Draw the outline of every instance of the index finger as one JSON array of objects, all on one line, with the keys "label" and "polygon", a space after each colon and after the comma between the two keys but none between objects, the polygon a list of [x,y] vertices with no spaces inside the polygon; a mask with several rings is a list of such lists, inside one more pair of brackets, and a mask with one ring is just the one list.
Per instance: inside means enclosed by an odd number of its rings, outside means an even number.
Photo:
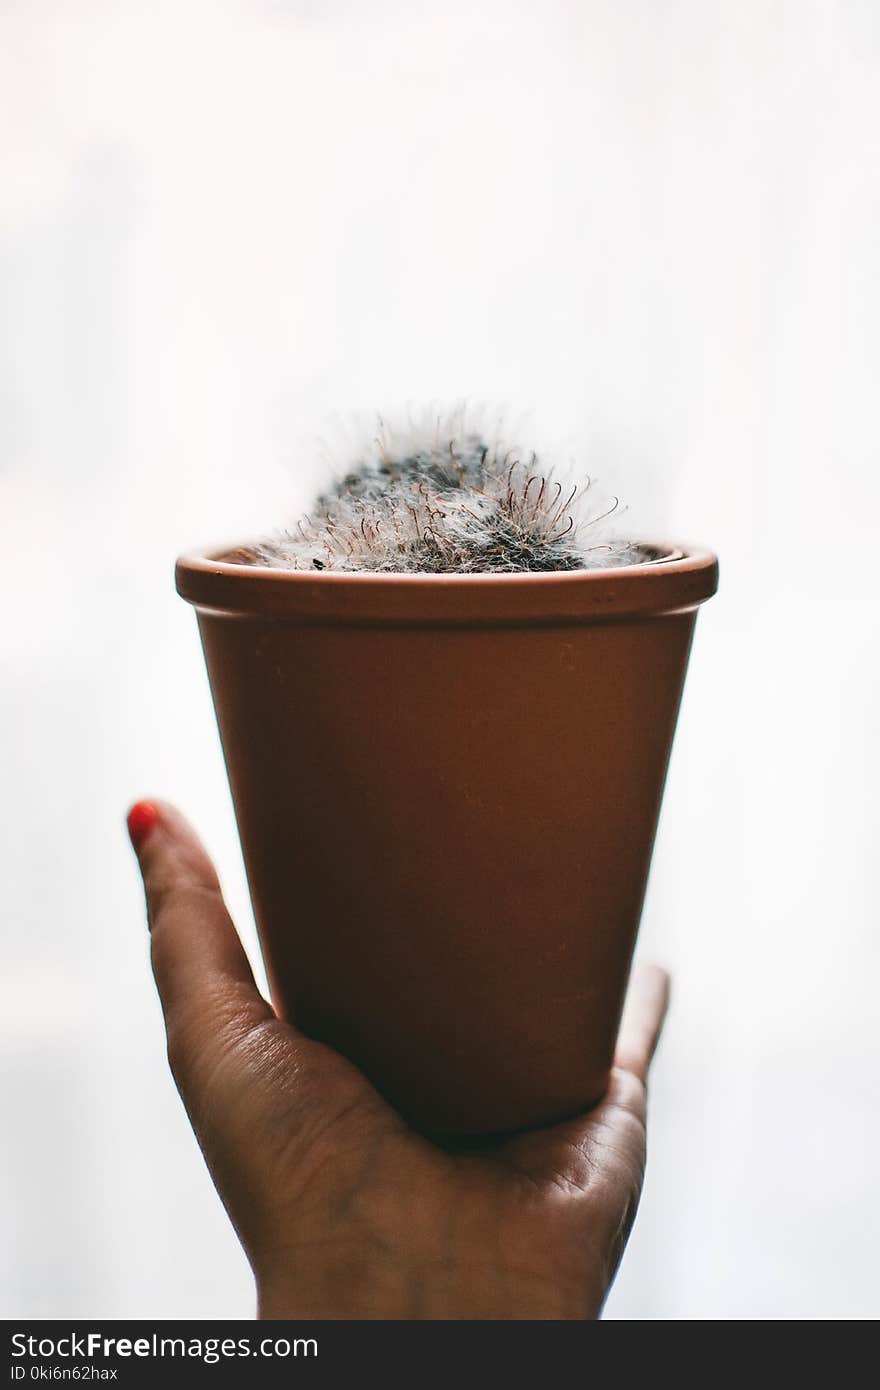
[{"label": "index finger", "polygon": [[647,1080],[648,1070],[659,1040],[669,1003],[670,977],[662,967],[648,964],[636,967],[631,980],[625,1003],[614,1060],[615,1067],[633,1074],[644,1084]]}]

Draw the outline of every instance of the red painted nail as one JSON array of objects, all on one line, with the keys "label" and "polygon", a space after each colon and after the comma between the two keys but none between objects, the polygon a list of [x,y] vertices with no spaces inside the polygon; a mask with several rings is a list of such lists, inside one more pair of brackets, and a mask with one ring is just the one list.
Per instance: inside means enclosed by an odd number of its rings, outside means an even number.
[{"label": "red painted nail", "polygon": [[157,822],[159,817],[158,808],[150,801],[140,801],[133,806],[127,815],[127,825],[131,841],[136,851],[140,849]]}]

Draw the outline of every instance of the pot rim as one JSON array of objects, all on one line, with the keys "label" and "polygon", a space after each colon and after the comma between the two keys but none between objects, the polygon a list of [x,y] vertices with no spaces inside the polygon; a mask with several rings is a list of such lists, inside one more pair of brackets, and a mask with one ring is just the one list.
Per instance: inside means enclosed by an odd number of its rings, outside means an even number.
[{"label": "pot rim", "polygon": [[232,558],[246,553],[247,544],[188,551],[177,560],[175,574],[177,592],[200,611],[229,616],[317,623],[479,624],[590,621],[691,610],[717,592],[718,564],[715,554],[704,547],[639,540],[634,542],[661,552],[658,558],[632,565],[586,570],[490,574],[359,573],[295,571],[248,564]]}]

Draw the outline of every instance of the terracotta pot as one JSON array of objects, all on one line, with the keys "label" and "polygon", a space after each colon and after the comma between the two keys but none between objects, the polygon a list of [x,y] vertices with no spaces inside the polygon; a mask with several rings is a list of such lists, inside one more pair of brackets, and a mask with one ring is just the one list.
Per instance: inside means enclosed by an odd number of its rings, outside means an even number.
[{"label": "terracotta pot", "polygon": [[429,1133],[467,1135],[502,1132],[557,1120],[595,1103],[606,1086],[646,884],[660,802],[698,605],[717,589],[717,561],[707,551],[659,548],[664,560],[615,570],[524,575],[388,575],[286,572],[235,564],[236,551],[182,558],[177,564],[177,591],[196,608],[272,997],[277,1011],[352,1058],[415,1126]]}]

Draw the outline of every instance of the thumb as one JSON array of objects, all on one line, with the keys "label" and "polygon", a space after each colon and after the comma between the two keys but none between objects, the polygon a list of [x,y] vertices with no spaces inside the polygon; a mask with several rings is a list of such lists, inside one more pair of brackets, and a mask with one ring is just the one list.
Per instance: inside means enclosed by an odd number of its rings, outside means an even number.
[{"label": "thumb", "polygon": [[161,801],[141,801],[128,812],[128,829],[143,877],[150,930],[153,971],[165,1018],[169,1058],[175,1079],[191,1115],[205,1078],[214,1072],[230,1048],[275,1015],[257,989],[245,952],[226,908],[214,867],[194,831],[175,808]]}]

